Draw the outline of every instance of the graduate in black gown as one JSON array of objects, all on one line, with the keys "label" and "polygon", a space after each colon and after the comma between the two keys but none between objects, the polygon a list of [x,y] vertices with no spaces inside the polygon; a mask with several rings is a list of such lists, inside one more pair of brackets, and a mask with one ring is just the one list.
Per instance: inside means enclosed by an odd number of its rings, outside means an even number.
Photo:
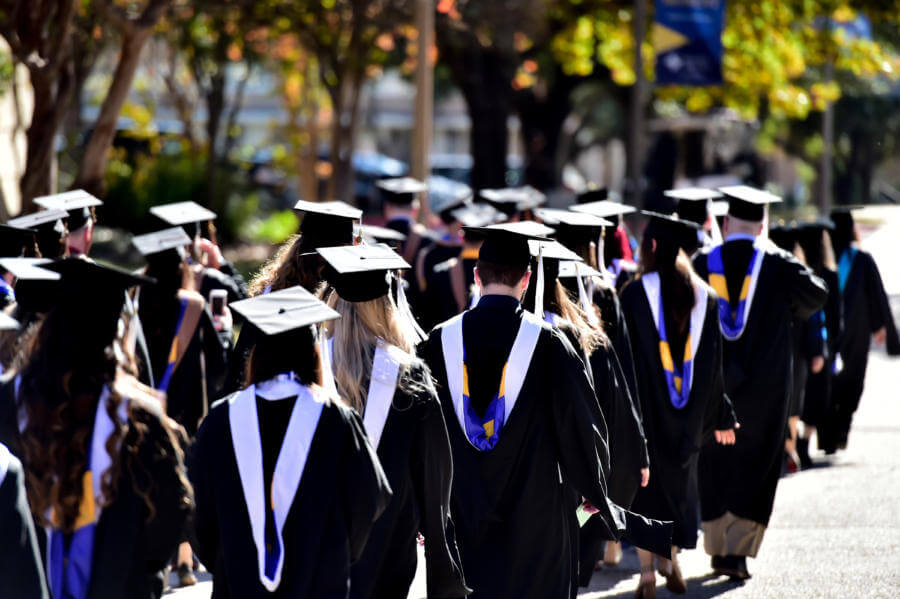
[{"label": "graduate in black gown", "polygon": [[223,290],[227,293],[227,302],[237,301],[247,297],[247,285],[242,276],[230,262],[226,260],[216,242],[214,220],[217,216],[214,212],[192,201],[185,201],[152,207],[149,212],[169,225],[182,227],[191,240],[189,259],[194,277],[194,287],[204,298],[209,299],[211,290]]},{"label": "graduate in black gown", "polygon": [[564,598],[575,594],[572,523],[577,514],[572,490],[595,507],[606,528],[607,539],[616,540],[627,532],[637,545],[668,548],[670,532],[663,523],[647,521],[616,506],[606,497],[609,459],[605,425],[582,359],[563,333],[522,309],[519,302],[530,281],[528,237],[511,224],[480,228],[484,237],[475,277],[483,292],[477,306],[434,329],[420,350],[436,379],[454,461],[454,480],[451,503],[467,584],[474,590],[473,597]]},{"label": "graduate in black gown", "polygon": [[[653,215],[644,233],[641,249],[641,275],[623,290],[622,303],[631,334],[638,374],[639,393],[650,455],[650,484],[639,490],[632,506],[634,510],[652,518],[675,521],[671,553],[657,556],[658,570],[666,579],[666,587],[677,594],[687,591],[677,560],[677,550],[696,548],[699,505],[698,464],[701,448],[712,439],[723,445],[735,444],[735,415],[725,392],[722,365],[722,338],[719,328],[717,299],[712,289],[695,275],[682,249],[696,249],[698,227],[692,223],[660,215]],[[655,596],[654,555],[638,549],[642,577],[636,596]]]},{"label": "graduate in black gown", "polygon": [[602,241],[603,247],[600,253],[603,257],[602,263],[598,267],[601,271],[605,271],[611,285],[619,292],[636,274],[637,268],[634,262],[628,234],[623,223],[623,216],[636,212],[634,207],[607,199],[606,189],[589,189],[577,196],[578,204],[569,208],[574,211],[589,214],[612,221],[613,226],[605,229]]},{"label": "graduate in black gown", "polygon": [[68,234],[66,238],[66,248],[68,256],[86,256],[90,254],[93,238],[94,228],[97,221],[96,209],[103,205],[102,201],[85,191],[79,189],[51,195],[34,198],[34,203],[46,210],[64,210],[68,213],[67,224]]},{"label": "graduate in black gown", "polygon": [[679,219],[697,224],[698,228],[695,234],[695,239],[684,249],[688,256],[692,256],[699,250],[721,243],[721,232],[716,219],[711,210],[715,200],[722,197],[721,193],[710,189],[689,187],[666,190],[663,195],[676,201],[675,212]]},{"label": "graduate in black gown", "polygon": [[248,386],[216,403],[199,429],[189,460],[189,472],[196,499],[194,549],[213,577],[213,597],[242,599],[291,597],[348,598],[350,590],[351,565],[362,555],[373,524],[390,500],[391,490],[357,413],[323,386],[315,324],[339,317],[336,313],[298,285],[232,304],[258,333],[248,364]]},{"label": "graduate in black gown", "polygon": [[76,599],[159,598],[163,589],[163,570],[176,545],[191,509],[191,492],[184,474],[181,449],[172,422],[164,416],[159,398],[126,373],[132,366],[120,348],[117,327],[126,288],[146,282],[126,272],[78,259],[68,259],[45,266],[62,274],[50,301],[54,304],[33,334],[24,366],[3,379],[0,388],[0,440],[24,463],[28,501],[35,522],[51,595]]},{"label": "graduate in black gown", "polygon": [[781,200],[768,193],[743,186],[720,188],[729,201],[729,212],[724,225],[725,244],[699,253],[694,257],[694,267],[699,276],[709,282],[718,297],[720,324],[725,340],[723,354],[726,392],[741,424],[740,437],[734,446],[708,445],[701,450],[700,467],[701,514],[703,524],[705,550],[711,555],[714,571],[739,578],[747,578],[746,556],[756,556],[770,517],[782,464],[792,381],[792,336],[791,321],[794,317],[808,318],[823,306],[827,297],[826,285],[791,254],[776,248],[767,240],[760,240],[767,203]]},{"label": "graduate in black gown", "polygon": [[0,561],[0,594],[4,597],[18,597],[38,599],[50,599],[39,546],[25,490],[25,476],[21,462],[9,452],[5,445],[0,442],[0,549],[4,558]]},{"label": "graduate in black gown", "polygon": [[812,329],[813,340],[822,347],[821,355],[823,363],[818,369],[813,365],[806,381],[801,417],[803,428],[797,440],[796,448],[802,469],[813,465],[809,452],[809,440],[830,409],[832,378],[839,363],[839,349],[843,331],[842,299],[836,265],[829,231],[835,229],[831,219],[818,219],[802,223],[798,235],[798,241],[807,264],[828,286],[828,298],[824,308],[813,315],[807,322],[807,326]]},{"label": "graduate in black gown", "polygon": [[330,287],[324,291],[328,302],[342,317],[329,323],[321,348],[324,366],[323,378],[334,386],[335,392],[362,415],[364,427],[385,471],[394,496],[373,528],[362,557],[353,565],[350,594],[355,599],[407,597],[417,566],[417,532],[424,534],[428,597],[460,598],[467,595],[449,507],[452,472],[452,461],[445,423],[428,367],[413,353],[417,339],[403,325],[403,318],[391,297],[390,271],[409,267],[399,255],[384,246],[364,246],[325,248],[318,250],[330,265],[325,274]]},{"label": "graduate in black gown", "polygon": [[50,209],[36,212],[9,220],[6,224],[11,227],[34,230],[36,248],[35,257],[50,259],[59,258],[67,255],[68,220],[69,216],[65,210],[59,209]]},{"label": "graduate in black gown", "polygon": [[859,248],[857,234],[851,209],[839,209],[832,212],[831,218],[835,225],[832,237],[833,247],[838,266],[839,287],[843,301],[844,330],[838,349],[844,367],[833,377],[831,406],[818,432],[820,446],[827,454],[846,447],[853,416],[858,406],[863,391],[869,351],[872,341],[879,346],[886,346],[887,353],[893,356],[900,355],[900,341],[888,298],[877,266],[871,255]]}]

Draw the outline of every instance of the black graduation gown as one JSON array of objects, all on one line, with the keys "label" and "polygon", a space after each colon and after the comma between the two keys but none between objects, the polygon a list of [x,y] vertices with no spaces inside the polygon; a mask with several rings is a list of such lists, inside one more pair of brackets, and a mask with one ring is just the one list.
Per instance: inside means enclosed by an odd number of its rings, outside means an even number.
[{"label": "black graduation gown", "polygon": [[889,301],[877,266],[871,255],[866,252],[859,250],[852,264],[843,294],[844,329],[839,348],[844,368],[834,376],[832,390],[832,406],[824,424],[825,429],[818,434],[825,436],[826,445],[845,442],[854,413],[858,406],[863,390],[872,334],[882,327],[887,329],[887,350],[890,355],[900,355],[900,344]]},{"label": "black graduation gown", "polygon": [[[824,345],[825,349],[825,365],[819,373],[809,373],[806,384],[804,402],[801,417],[804,423],[813,426],[817,426],[821,423],[831,404],[831,392],[833,372],[836,358],[843,333],[843,326],[842,299],[839,287],[838,274],[834,271],[824,267],[816,270],[817,275],[824,280],[828,288],[828,297],[824,310],[827,341]],[[812,321],[817,321],[817,315],[813,315]],[[819,434],[820,444],[822,438]]]},{"label": "black graduation gown", "polygon": [[[25,476],[21,462],[13,456],[8,456],[5,475],[0,469],[0,547],[2,551],[0,562],[0,596],[12,598],[50,599],[34,525],[25,491]],[[5,452],[6,448],[0,447],[0,452]]]},{"label": "black graduation gown", "polygon": [[[406,235],[406,239],[400,245],[398,252],[410,265],[414,267],[418,255],[431,244],[433,240],[430,231],[421,225],[405,218],[396,218],[387,222],[385,226]],[[407,271],[403,275],[408,284],[406,294],[414,315],[418,318],[418,314],[421,310],[423,301],[417,280],[413,272]]]},{"label": "black graduation gown", "polygon": [[[456,257],[461,253],[462,248],[459,243],[437,239],[427,248],[422,250],[417,257],[412,271],[408,274],[408,278],[416,277],[420,299],[415,315],[424,330],[429,330],[439,323],[459,313],[450,285],[449,276],[435,287],[431,287],[435,277],[430,276],[436,266]],[[448,309],[444,304],[449,301],[453,306],[453,312],[445,316]]]},{"label": "black graduation gown", "polygon": [[[203,398],[214,398],[219,396],[225,374],[225,370],[231,346],[228,336],[215,330],[208,306],[204,306],[195,331],[182,359],[173,372],[168,389],[166,405],[168,415],[184,427],[189,436],[193,436],[206,408]],[[145,291],[140,298],[139,313],[143,327],[153,372],[158,386],[165,370],[171,348],[179,311],[179,299],[174,296],[161,300],[150,301],[153,296]],[[201,357],[206,362],[201,366]],[[205,381],[203,376],[205,366]]]},{"label": "black graduation gown", "polygon": [[[468,584],[474,591],[472,597],[532,599],[565,598],[574,594],[573,527],[575,512],[573,489],[601,510],[595,517],[606,523],[606,538],[619,539],[627,526],[636,544],[666,547],[671,533],[662,523],[650,523],[611,504],[607,498],[606,478],[609,468],[605,423],[601,413],[598,420],[594,392],[577,352],[561,332],[544,323],[514,409],[501,432],[497,445],[489,452],[478,451],[469,442],[458,421],[448,389],[441,338],[442,326],[432,330],[421,351],[437,382],[454,461],[454,482],[451,505],[457,527],[457,538]],[[476,411],[487,405],[499,387],[501,373],[524,314],[514,297],[486,296],[464,317],[463,328],[469,373],[469,389]]]},{"label": "black graduation gown", "polygon": [[[768,525],[782,462],[792,380],[792,356],[793,350],[791,321],[793,317],[808,318],[825,304],[827,293],[826,285],[791,254],[768,245],[763,255],[755,294],[743,334],[735,341],[724,340],[723,357],[726,390],[741,426],[734,446],[711,444],[703,448],[700,459],[701,514],[704,521],[716,519],[729,511],[739,517]],[[753,241],[740,239],[726,242],[723,248],[723,261],[730,297],[737,297],[753,251]],[[703,250],[693,259],[697,274],[708,280],[707,256],[710,250]]]},{"label": "black graduation gown", "polygon": [[659,353],[659,334],[642,284],[639,279],[624,289],[621,300],[628,324],[636,359],[640,400],[643,405],[644,424],[650,456],[650,481],[648,487],[638,489],[633,505],[633,510],[652,518],[674,521],[673,545],[683,548],[695,548],[697,539],[697,517],[699,508],[698,465],[701,448],[712,436],[712,431],[734,428],[735,418],[731,403],[725,393],[722,366],[722,337],[719,329],[717,301],[714,292],[709,288],[703,326],[697,353],[693,358],[693,378],[688,403],[679,410],[672,405]]},{"label": "black graduation gown", "polygon": [[[474,269],[478,259],[461,257],[462,248],[457,247],[455,252],[444,260],[431,265],[426,273],[426,287],[424,295],[425,300],[423,308],[428,310],[427,316],[423,317],[427,324],[424,328],[428,330],[434,326],[458,314],[469,307],[471,296],[470,291],[474,282]],[[459,300],[453,281],[459,261],[461,261],[462,277],[461,285],[463,294],[463,305],[461,311]]]},{"label": "black graduation gown", "polygon": [[237,465],[229,421],[229,397],[215,403],[198,431],[189,459],[189,472],[195,493],[196,510],[192,544],[200,560],[213,575],[213,598],[295,597],[348,598],[350,586],[350,566],[362,553],[374,522],[390,499],[390,488],[365,434],[360,418],[352,409],[331,401],[324,403],[302,476],[283,529],[284,563],[280,586],[270,594],[259,580],[258,559]]},{"label": "black graduation gown", "polygon": [[228,295],[227,299],[229,304],[249,297],[246,283],[242,275],[235,269],[231,263],[226,261],[220,265],[219,269],[208,268],[204,268],[202,272],[199,292],[208,302],[210,295],[210,291],[217,289],[224,289]]},{"label": "black graduation gown", "polygon": [[417,564],[417,532],[421,531],[425,539],[427,596],[437,598],[457,598],[466,596],[470,592],[465,585],[453,524],[450,518],[450,492],[452,477],[452,461],[444,418],[430,374],[424,364],[412,366],[402,377],[408,377],[414,386],[397,386],[377,450],[377,454],[394,494],[384,512],[374,524],[363,554],[353,566],[350,596],[355,599],[382,599],[405,598],[415,575]]},{"label": "black graduation gown", "polygon": [[[122,467],[115,500],[103,509],[96,527],[91,578],[87,599],[158,599],[162,594],[164,582],[163,571],[174,553],[190,515],[191,496],[178,443],[162,421],[157,409],[140,401],[130,400],[129,419],[125,436],[122,442]],[[6,444],[14,454],[19,453],[18,411],[13,398],[13,384],[11,379],[5,379],[0,388],[0,443]],[[46,534],[38,527],[37,532],[42,557],[46,555]],[[136,489],[149,496],[154,509],[152,515],[143,498]]]}]

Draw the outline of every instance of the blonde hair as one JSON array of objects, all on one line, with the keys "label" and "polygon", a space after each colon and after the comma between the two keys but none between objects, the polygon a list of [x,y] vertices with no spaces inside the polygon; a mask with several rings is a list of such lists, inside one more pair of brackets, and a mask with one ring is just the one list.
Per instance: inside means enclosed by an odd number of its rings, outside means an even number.
[{"label": "blonde hair", "polygon": [[420,362],[413,354],[415,348],[413,338],[403,324],[397,307],[389,294],[375,299],[363,302],[350,302],[343,299],[331,288],[321,291],[327,304],[341,314],[341,318],[330,322],[326,325],[327,334],[333,341],[332,367],[339,396],[360,413],[364,411],[374,352],[379,342],[392,345],[405,352],[405,356],[398,353],[401,359],[401,376],[399,380],[401,388],[413,390],[409,377],[403,375],[408,373],[410,367]]},{"label": "blonde hair", "polygon": [[589,355],[599,348],[609,346],[609,339],[603,328],[603,322],[599,310],[592,302],[590,306],[597,316],[597,324],[592,324],[589,316],[583,307],[572,298],[558,279],[555,283],[555,304],[559,311],[559,315],[575,329],[580,344],[583,350]]}]

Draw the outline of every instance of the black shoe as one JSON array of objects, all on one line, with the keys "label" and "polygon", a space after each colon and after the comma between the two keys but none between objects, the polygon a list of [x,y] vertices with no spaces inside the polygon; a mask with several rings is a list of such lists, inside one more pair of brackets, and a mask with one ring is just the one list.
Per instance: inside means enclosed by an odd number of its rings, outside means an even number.
[{"label": "black shoe", "polygon": [[746,580],[751,578],[751,575],[747,569],[746,556],[737,556],[737,562],[738,570],[741,580]]},{"label": "black shoe", "polygon": [[727,576],[733,581],[739,581],[747,579],[750,575],[746,568],[745,558],[733,555],[727,555],[720,558],[720,563],[719,567],[715,569],[714,573],[719,576]]},{"label": "black shoe", "polygon": [[809,439],[797,439],[797,453],[799,457],[801,470],[805,470],[811,468],[813,463],[809,454]]},{"label": "black shoe", "polygon": [[711,557],[711,567],[715,575],[722,575],[721,571],[724,566],[724,556],[715,555]]}]

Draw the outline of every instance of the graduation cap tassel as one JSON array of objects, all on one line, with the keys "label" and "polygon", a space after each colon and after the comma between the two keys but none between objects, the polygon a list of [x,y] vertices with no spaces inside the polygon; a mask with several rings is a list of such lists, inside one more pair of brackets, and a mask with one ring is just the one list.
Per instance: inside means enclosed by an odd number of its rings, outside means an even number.
[{"label": "graduation cap tassel", "polygon": [[597,245],[597,265],[603,279],[609,280],[614,286],[615,282],[605,264],[605,239],[606,229],[604,228],[601,232]]},{"label": "graduation cap tassel", "polygon": [[397,289],[397,307],[402,319],[406,322],[406,326],[410,329],[417,343],[428,337],[418,324],[411,310],[406,296],[402,279],[394,273],[393,275]]},{"label": "graduation cap tassel", "polygon": [[710,222],[710,237],[714,246],[723,244],[723,239],[721,231],[719,227],[718,221],[713,211],[713,199],[709,198],[707,202],[707,211]]},{"label": "graduation cap tassel", "polygon": [[584,310],[590,324],[594,326],[598,325],[598,318],[587,293],[584,283],[580,274],[579,263],[575,262],[574,264],[579,298],[583,311]]},{"label": "graduation cap tassel", "polygon": [[539,318],[544,319],[544,314],[543,306],[544,300],[544,283],[543,260],[542,246],[538,250],[537,277],[535,300],[535,313]]},{"label": "graduation cap tassel", "polygon": [[762,231],[759,237],[763,240],[769,240],[769,235],[768,231],[769,227],[769,205],[765,204],[763,207],[764,211],[762,225]]}]

